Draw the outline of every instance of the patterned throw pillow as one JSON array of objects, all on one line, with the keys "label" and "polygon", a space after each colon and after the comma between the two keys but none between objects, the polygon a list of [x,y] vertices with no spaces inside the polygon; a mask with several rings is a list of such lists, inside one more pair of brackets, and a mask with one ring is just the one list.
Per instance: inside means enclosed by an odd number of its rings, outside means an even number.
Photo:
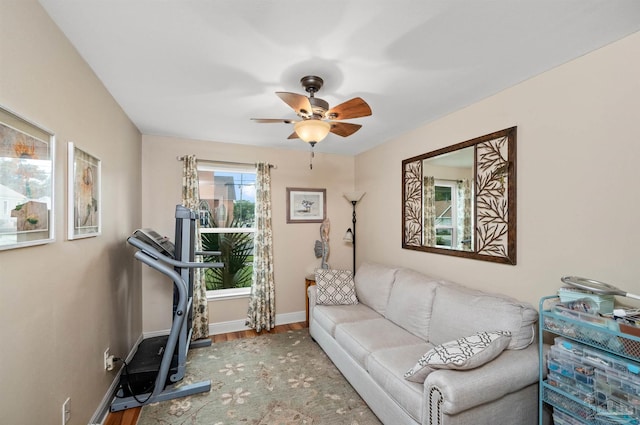
[{"label": "patterned throw pillow", "polygon": [[404,378],[413,382],[423,383],[429,373],[437,369],[448,369],[463,370],[472,369],[481,366],[497,357],[509,344],[511,337],[511,331],[493,331],[491,332],[480,332],[471,336],[452,341],[436,346],[423,355],[413,367],[404,374]]},{"label": "patterned throw pillow", "polygon": [[339,305],[358,304],[352,272],[347,270],[339,270],[317,269],[316,274],[317,298],[317,304],[322,305]]}]

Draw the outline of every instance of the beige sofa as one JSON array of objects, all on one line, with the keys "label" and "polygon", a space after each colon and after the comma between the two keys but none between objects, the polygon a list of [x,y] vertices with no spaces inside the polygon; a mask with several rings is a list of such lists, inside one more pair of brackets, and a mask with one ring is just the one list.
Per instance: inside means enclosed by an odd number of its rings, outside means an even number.
[{"label": "beige sofa", "polygon": [[[354,282],[358,303],[346,305],[320,305],[316,302],[317,286],[308,287],[310,314],[310,334],[385,425],[417,424],[468,425],[499,424],[512,425],[537,424],[538,376],[538,349],[534,343],[538,313],[532,306],[508,297],[469,289],[454,283],[434,279],[412,270],[365,262],[357,271]],[[428,374],[423,383],[408,381],[404,376],[424,354],[442,344],[475,334],[481,331],[505,331],[512,333],[508,345],[496,358],[478,367],[466,370],[439,368]]]}]

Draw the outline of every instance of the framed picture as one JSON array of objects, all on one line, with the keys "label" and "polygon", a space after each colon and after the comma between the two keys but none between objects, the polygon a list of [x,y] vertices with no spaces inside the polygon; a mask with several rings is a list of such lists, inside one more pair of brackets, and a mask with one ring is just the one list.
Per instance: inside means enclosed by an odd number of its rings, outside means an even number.
[{"label": "framed picture", "polygon": [[320,223],[326,218],[326,189],[291,188],[287,188],[287,223]]},{"label": "framed picture", "polygon": [[68,142],[68,240],[98,236],[101,232],[101,160],[87,153],[75,146],[73,142]]},{"label": "framed picture", "polygon": [[55,138],[53,133],[5,108],[0,106],[0,250],[24,247],[49,243],[55,241],[54,224],[54,178]]}]

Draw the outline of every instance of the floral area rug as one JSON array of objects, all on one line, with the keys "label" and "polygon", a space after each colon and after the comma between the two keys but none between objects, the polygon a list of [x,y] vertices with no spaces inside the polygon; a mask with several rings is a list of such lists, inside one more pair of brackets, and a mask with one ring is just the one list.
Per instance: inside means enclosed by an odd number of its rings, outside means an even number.
[{"label": "floral area rug", "polygon": [[252,338],[216,343],[209,347],[190,350],[186,375],[181,384],[211,380],[212,387],[210,392],[148,405],[142,409],[138,425],[162,424],[251,425],[380,425],[380,422],[315,342],[311,340],[307,329],[278,334],[264,335]]}]

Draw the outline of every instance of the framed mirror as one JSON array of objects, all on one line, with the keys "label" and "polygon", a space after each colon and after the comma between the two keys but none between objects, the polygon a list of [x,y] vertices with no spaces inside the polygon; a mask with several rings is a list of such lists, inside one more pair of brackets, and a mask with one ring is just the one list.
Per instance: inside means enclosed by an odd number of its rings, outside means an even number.
[{"label": "framed mirror", "polygon": [[404,160],[402,164],[402,248],[515,265],[516,263],[516,126]]}]

